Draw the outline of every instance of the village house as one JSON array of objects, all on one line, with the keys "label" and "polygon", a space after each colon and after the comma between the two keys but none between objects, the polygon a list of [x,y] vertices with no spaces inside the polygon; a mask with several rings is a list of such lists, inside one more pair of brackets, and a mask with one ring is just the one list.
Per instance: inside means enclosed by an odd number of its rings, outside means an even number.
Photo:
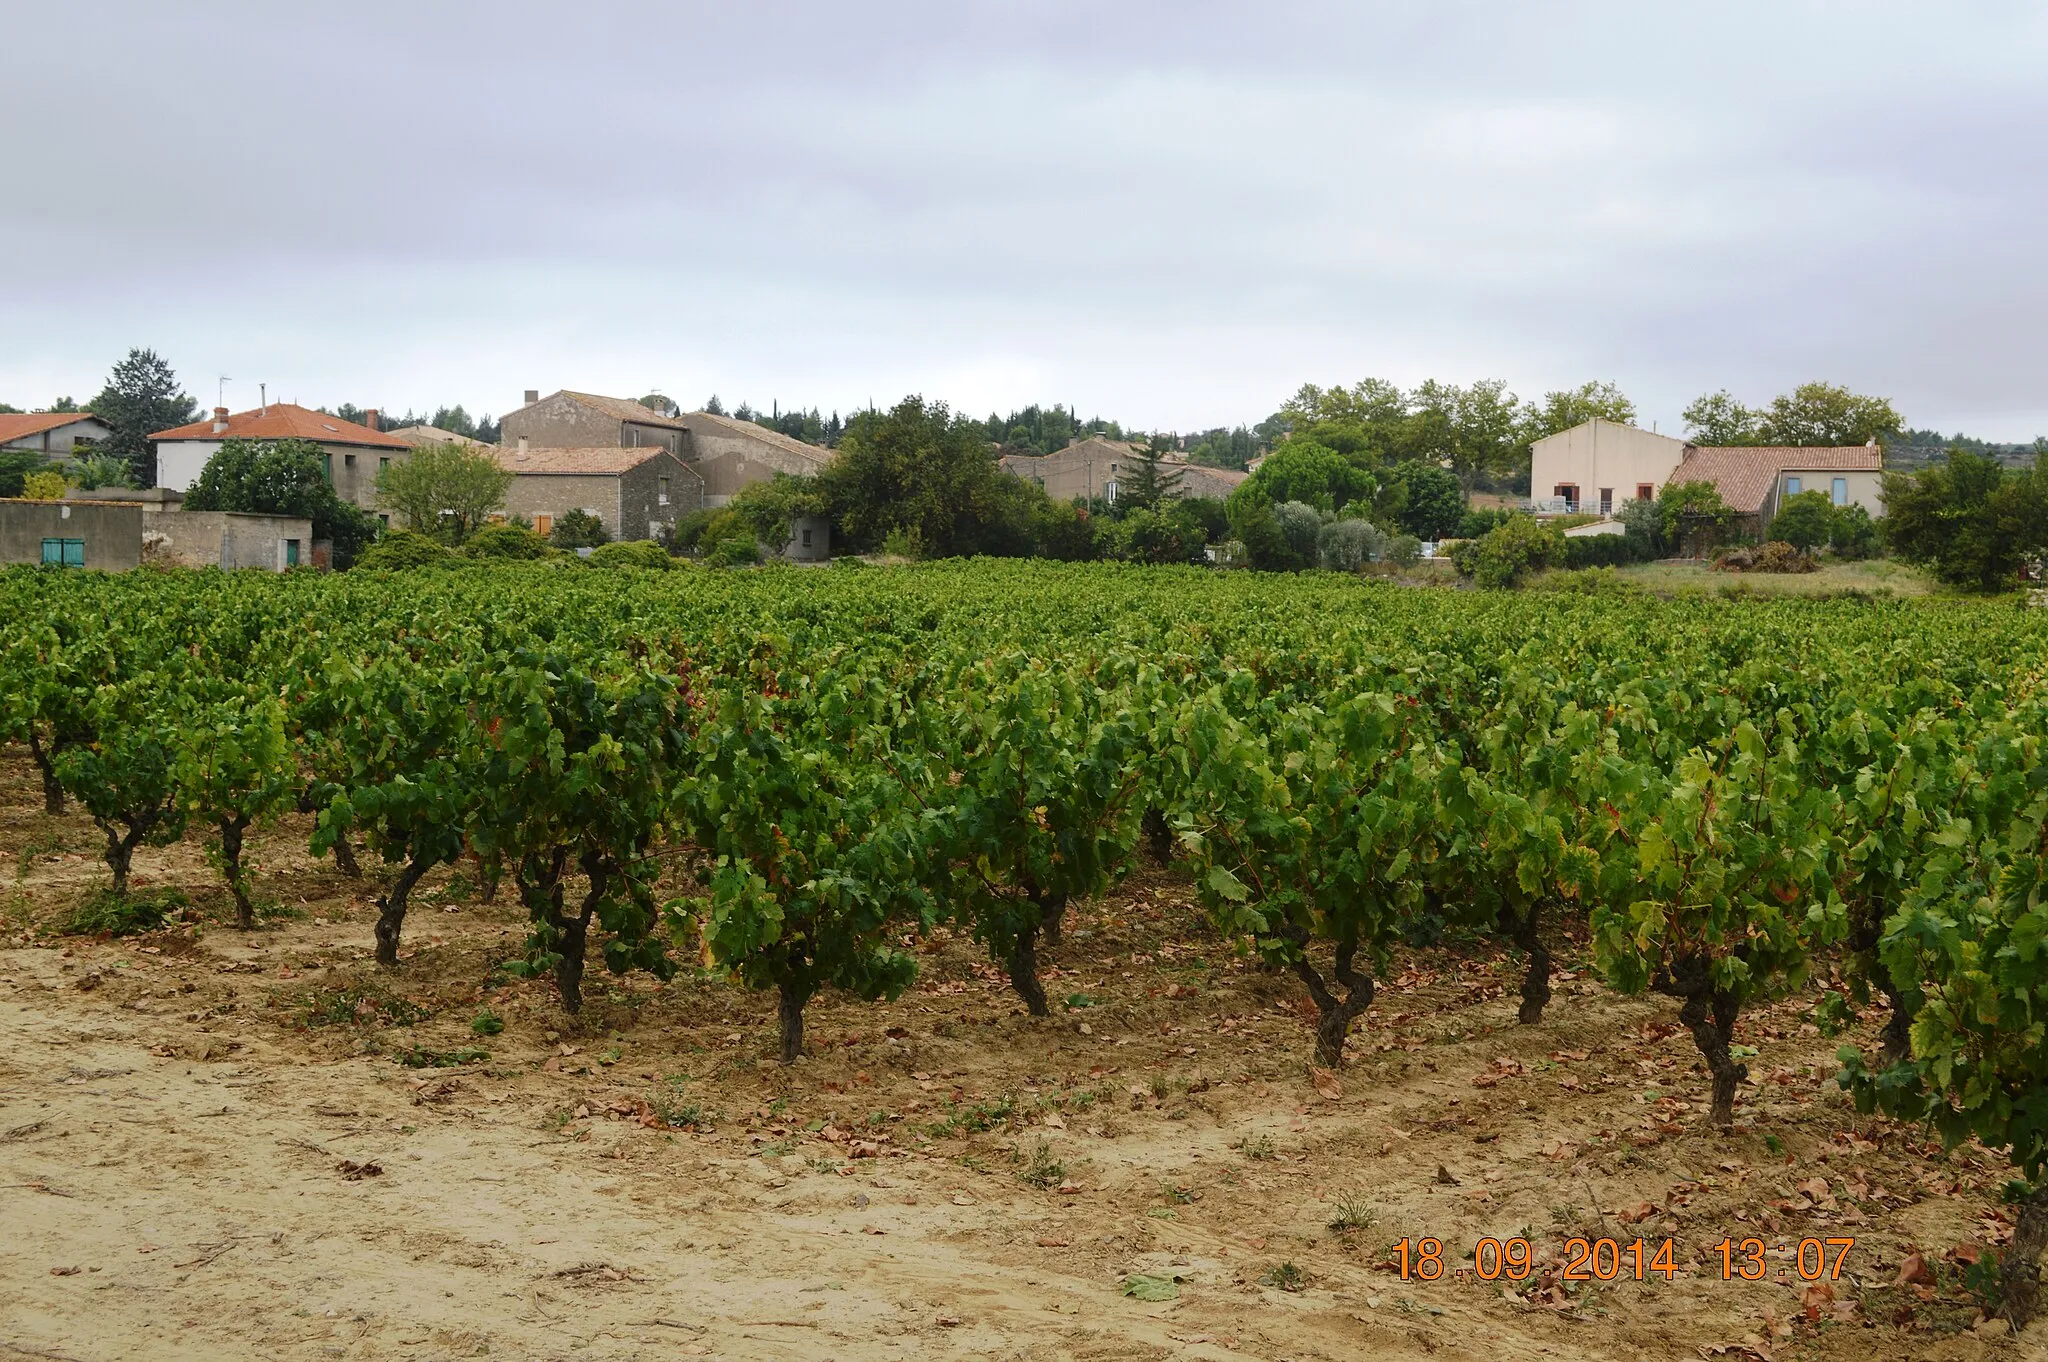
[{"label": "village house", "polygon": [[481,448],[487,443],[455,432],[420,423],[391,429],[387,433],[415,448],[431,445],[454,445],[467,448]]},{"label": "village house", "polygon": [[504,513],[530,521],[536,533],[548,536],[562,515],[579,509],[598,518],[613,540],[666,539],[680,515],[699,508],[703,501],[703,481],[694,468],[662,446],[574,448],[485,446],[484,450],[515,476],[506,496]]},{"label": "village house", "polygon": [[158,486],[182,493],[189,490],[211,458],[226,440],[269,441],[300,439],[318,445],[324,454],[326,475],[340,498],[366,510],[376,510],[376,477],[381,467],[410,456],[412,445],[378,429],[378,412],[370,410],[363,425],[289,403],[270,403],[260,408],[231,415],[226,408],[215,408],[210,418],[150,435],[158,450]]},{"label": "village house", "polygon": [[542,399],[536,389],[525,391],[525,405],[501,418],[501,439],[505,447],[516,449],[523,441],[529,449],[663,448],[693,467],[701,483],[700,504],[711,508],[726,505],[744,486],[770,480],[777,472],[812,477],[831,458],[831,452],[753,423],[702,412],[681,413],[668,403],[659,410],[638,401],[563,390]]},{"label": "village house", "polygon": [[[1040,485],[1054,501],[1101,500],[1114,504],[1123,493],[1139,460],[1136,444],[1095,437],[1075,439],[1065,448],[1046,455],[1005,455],[1000,461],[1004,471]],[[1190,463],[1183,452],[1171,452],[1162,457],[1162,475],[1180,472],[1179,494],[1184,497],[1223,500],[1250,475],[1246,472]]]},{"label": "village house", "polygon": [[1860,505],[1874,518],[1882,515],[1883,452],[1877,445],[1836,447],[1746,446],[1701,446],[1598,417],[1532,444],[1531,503],[1539,514],[1595,513],[1612,518],[1628,501],[1653,499],[1670,483],[1701,482],[1713,484],[1747,533],[1761,534],[1785,497],[1802,491],[1823,490],[1836,505]]},{"label": "village house", "polygon": [[35,413],[0,413],[0,449],[22,449],[40,452],[54,461],[68,459],[78,447],[95,445],[111,437],[112,430],[90,412],[39,412]]}]

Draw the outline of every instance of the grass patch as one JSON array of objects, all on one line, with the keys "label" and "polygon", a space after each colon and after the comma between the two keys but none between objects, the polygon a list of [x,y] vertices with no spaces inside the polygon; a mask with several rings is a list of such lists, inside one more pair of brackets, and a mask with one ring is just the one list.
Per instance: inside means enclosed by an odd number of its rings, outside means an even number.
[{"label": "grass patch", "polygon": [[1014,1117],[1015,1103],[1013,1097],[1007,1095],[990,1101],[951,1107],[944,1120],[928,1125],[927,1132],[934,1136],[980,1133],[1009,1125]]},{"label": "grass patch", "polygon": [[160,929],[190,903],[188,897],[176,888],[165,888],[120,895],[109,889],[95,891],[79,904],[60,926],[61,934],[117,937],[135,935]]},{"label": "grass patch", "polygon": [[1275,1144],[1271,1136],[1267,1134],[1243,1136],[1235,1146],[1245,1158],[1257,1161],[1269,1161],[1275,1158],[1276,1151]]},{"label": "grass patch", "polygon": [[1377,1207],[1357,1191],[1339,1193],[1334,1200],[1333,1214],[1328,1222],[1329,1228],[1340,1233],[1370,1229],[1377,1220]]},{"label": "grass patch", "polygon": [[479,1037],[494,1036],[502,1033],[505,1026],[503,1019],[489,1009],[483,1009],[472,1020],[470,1028],[473,1034]]},{"label": "grass patch", "polygon": [[1049,1143],[1041,1140],[1035,1148],[1025,1169],[1017,1175],[1019,1180],[1027,1185],[1050,1191],[1065,1182],[1066,1172],[1064,1165],[1054,1157]]},{"label": "grass patch", "polygon": [[488,1059],[489,1053],[481,1048],[467,1047],[445,1051],[435,1050],[420,1046],[414,1046],[396,1055],[397,1061],[409,1069],[458,1067]]},{"label": "grass patch", "polygon": [[1308,1275],[1290,1260],[1269,1269],[1260,1279],[1261,1284],[1292,1293],[1299,1293],[1308,1287]]},{"label": "grass patch", "polygon": [[371,983],[331,989],[317,989],[305,995],[300,1005],[302,1024],[307,1027],[377,1024],[395,1026],[410,1026],[427,1019],[431,1014],[429,1010],[379,984]]}]

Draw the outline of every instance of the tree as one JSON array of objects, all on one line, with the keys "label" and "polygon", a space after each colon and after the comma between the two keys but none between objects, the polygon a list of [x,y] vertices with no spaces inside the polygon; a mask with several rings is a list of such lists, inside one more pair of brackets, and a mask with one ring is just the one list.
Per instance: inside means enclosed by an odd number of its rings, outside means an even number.
[{"label": "tree", "polygon": [[1396,519],[1399,528],[1423,540],[1439,540],[1456,536],[1466,510],[1464,491],[1455,473],[1439,466],[1418,461],[1406,461],[1396,466],[1389,476],[1403,488],[1402,506]]},{"label": "tree", "polygon": [[1528,427],[1528,439],[1532,441],[1573,428],[1595,418],[1623,424],[1633,424],[1637,417],[1635,404],[1612,382],[1588,381],[1577,388],[1548,392],[1539,402],[1531,403],[1526,416]]},{"label": "tree", "polygon": [[1763,443],[1762,414],[1744,406],[1725,389],[1699,397],[1683,410],[1682,416],[1688,435],[1694,443],[1704,446],[1737,446]]},{"label": "tree", "polygon": [[66,471],[70,482],[83,490],[134,488],[132,465],[111,453],[93,452],[74,459]]},{"label": "tree", "polygon": [[611,540],[600,518],[577,507],[557,517],[552,526],[548,542],[555,548],[569,550],[601,547]]},{"label": "tree", "polygon": [[1308,437],[1292,437],[1267,457],[1263,465],[1232,493],[1231,502],[1242,504],[1258,497],[1272,503],[1301,502],[1323,510],[1340,511],[1358,500],[1370,500],[1379,487],[1379,479],[1342,454]]},{"label": "tree", "polygon": [[2013,475],[1988,456],[1960,449],[1951,451],[1945,461],[1912,474],[1885,474],[1886,536],[1895,552],[1908,561],[1928,565],[1943,582],[1973,591],[1994,592],[2012,588],[2027,558],[2048,546],[2048,455],[2041,456],[2033,470]]},{"label": "tree", "polygon": [[1156,510],[1163,502],[1180,499],[1186,470],[1166,461],[1166,456],[1172,444],[1171,438],[1154,435],[1133,450],[1135,461],[1127,478],[1122,481],[1119,504],[1133,510]]},{"label": "tree", "polygon": [[1689,550],[1697,556],[1713,545],[1734,519],[1734,511],[1727,506],[1714,483],[1700,481],[1665,484],[1656,501],[1664,543],[1682,552]]},{"label": "tree", "polygon": [[1454,566],[1462,573],[1470,574],[1479,586],[1490,589],[1508,589],[1519,585],[1527,574],[1555,565],[1563,560],[1565,539],[1560,529],[1518,513],[1475,541],[1460,542],[1452,552]]},{"label": "tree", "polygon": [[488,515],[501,508],[516,476],[488,453],[453,443],[417,446],[407,458],[395,460],[379,469],[376,481],[378,505],[404,516],[411,529],[440,536],[458,546],[486,522]]},{"label": "tree", "polygon": [[157,486],[156,447],[149,434],[192,422],[198,410],[191,396],[181,391],[174,371],[154,351],[137,348],[115,365],[105,386],[89,406],[94,415],[111,429],[105,449],[130,463],[135,486]]},{"label": "tree", "polygon": [[17,498],[24,496],[25,478],[46,469],[48,461],[40,451],[25,449],[0,449],[0,498]]},{"label": "tree", "polygon": [[1522,437],[1522,413],[1516,399],[1503,380],[1479,380],[1464,388],[1430,379],[1411,394],[1421,431],[1419,455],[1447,462],[1467,491],[1483,480],[1513,471],[1527,442]]},{"label": "tree", "polygon": [[345,566],[378,534],[379,524],[365,512],[338,497],[326,475],[326,451],[305,440],[256,441],[231,437],[210,457],[182,502],[187,510],[255,512],[311,519],[314,537],[333,543],[337,566]]},{"label": "tree", "polygon": [[1839,385],[1815,382],[1800,385],[1790,394],[1776,397],[1763,415],[1762,443],[1792,446],[1842,446],[1885,443],[1896,437],[1903,423],[1897,411],[1886,399],[1856,394]]},{"label": "tree", "polygon": [[1828,545],[1833,534],[1836,509],[1827,493],[1813,489],[1785,498],[1766,533],[1766,539],[1789,543],[1807,553]]},{"label": "tree", "polygon": [[945,405],[911,395],[887,413],[865,412],[855,418],[834,457],[816,477],[834,522],[855,550],[873,549],[895,534],[914,543],[920,556],[933,558],[982,554],[1013,556],[1030,552],[1034,498],[1043,499],[1043,490],[1003,472],[979,422],[953,415]]}]

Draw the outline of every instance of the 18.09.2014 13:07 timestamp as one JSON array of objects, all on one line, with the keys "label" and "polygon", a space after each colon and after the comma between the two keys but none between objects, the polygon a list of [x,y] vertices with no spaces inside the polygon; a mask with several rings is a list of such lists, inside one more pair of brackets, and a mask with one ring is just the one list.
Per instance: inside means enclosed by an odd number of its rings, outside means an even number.
[{"label": "18.09.2014 13:07 timestamp", "polygon": [[[1529,1240],[1488,1238],[1475,1242],[1469,1268],[1448,1266],[1442,1241],[1436,1238],[1402,1239],[1389,1250],[1395,1267],[1403,1281],[1434,1281],[1450,1274],[1470,1273],[1484,1280],[1521,1281],[1537,1271],[1555,1268],[1560,1281],[1670,1280],[1680,1274],[1673,1240],[1575,1238],[1565,1241],[1562,1259],[1541,1265]],[[1720,1280],[1762,1281],[1770,1275],[1770,1247],[1761,1238],[1723,1239],[1707,1248],[1704,1275],[1712,1276],[1718,1266]],[[1855,1242],[1854,1236],[1800,1239],[1789,1264],[1801,1280],[1838,1280]]]}]

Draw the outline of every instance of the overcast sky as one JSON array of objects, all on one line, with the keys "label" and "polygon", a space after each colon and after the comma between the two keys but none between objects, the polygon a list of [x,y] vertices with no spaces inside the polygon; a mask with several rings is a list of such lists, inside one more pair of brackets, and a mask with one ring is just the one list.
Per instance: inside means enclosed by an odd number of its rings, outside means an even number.
[{"label": "overcast sky", "polygon": [[1755,403],[1814,377],[1891,397],[1912,424],[2015,440],[2048,432],[2048,7],[2032,4],[1208,4],[507,3],[25,3],[8,8],[0,102],[0,399],[25,407],[93,393],[130,345],[157,348],[205,406],[225,373],[231,408],[273,399],[503,413],[528,387],[849,408],[919,392],[976,413],[1056,400],[1149,429],[1258,421],[1304,381],[1503,377],[1525,397],[1590,378],[1615,379],[1668,432],[1691,397],[1722,386]]}]

